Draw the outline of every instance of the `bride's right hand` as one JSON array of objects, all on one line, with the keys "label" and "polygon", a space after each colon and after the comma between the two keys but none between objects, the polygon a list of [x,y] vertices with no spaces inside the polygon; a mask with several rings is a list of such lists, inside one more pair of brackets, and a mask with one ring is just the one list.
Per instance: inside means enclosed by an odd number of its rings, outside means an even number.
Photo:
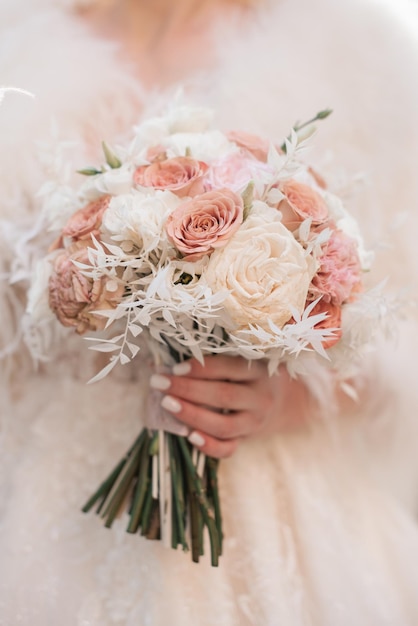
[{"label": "bride's right hand", "polygon": [[299,427],[306,417],[308,400],[308,391],[302,382],[291,379],[284,368],[279,369],[279,374],[269,376],[266,363],[262,361],[254,361],[249,364],[244,358],[219,355],[205,357],[204,367],[194,359],[174,366],[172,375],[153,375],[150,386],[168,394],[163,397],[162,406],[190,428],[189,440],[204,453],[212,457],[221,458],[231,456],[242,439],[262,434],[270,434],[291,427]]}]

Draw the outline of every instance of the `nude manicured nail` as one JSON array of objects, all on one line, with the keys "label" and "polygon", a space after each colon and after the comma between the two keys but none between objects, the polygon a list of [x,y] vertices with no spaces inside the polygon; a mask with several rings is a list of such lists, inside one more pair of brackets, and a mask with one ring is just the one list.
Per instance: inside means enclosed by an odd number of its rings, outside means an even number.
[{"label": "nude manicured nail", "polygon": [[198,433],[194,431],[188,437],[188,441],[194,445],[200,447],[204,445],[205,443],[205,439]]},{"label": "nude manicured nail", "polygon": [[168,395],[163,398],[161,402],[161,406],[171,413],[176,413],[180,412],[181,408],[181,404],[174,398]]},{"label": "nude manicured nail", "polygon": [[177,364],[173,366],[172,371],[174,375],[180,376],[188,374],[191,370],[191,366],[190,363],[186,362],[182,362]]},{"label": "nude manicured nail", "polygon": [[154,389],[163,391],[168,389],[171,385],[171,383],[170,379],[164,376],[157,374],[155,374],[151,376],[150,381],[150,386]]}]

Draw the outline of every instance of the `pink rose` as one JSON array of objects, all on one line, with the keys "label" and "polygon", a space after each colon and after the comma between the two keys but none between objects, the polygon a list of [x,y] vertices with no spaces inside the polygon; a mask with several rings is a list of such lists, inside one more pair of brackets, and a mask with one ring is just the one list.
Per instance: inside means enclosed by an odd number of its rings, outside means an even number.
[{"label": "pink rose", "polygon": [[98,239],[103,215],[109,204],[110,200],[110,195],[105,195],[91,202],[84,207],[75,212],[69,219],[62,232],[62,236],[66,237],[70,237],[75,241],[89,239],[92,234]]},{"label": "pink rose", "polygon": [[341,322],[342,313],[340,305],[339,306],[324,302],[322,298],[312,310],[311,315],[314,315],[323,313],[327,313],[328,317],[315,325],[315,329],[337,329],[333,331],[333,336],[331,336],[321,343],[325,349],[329,349],[339,341],[342,335]]},{"label": "pink rose", "polygon": [[230,190],[225,188],[207,192],[185,202],[177,207],[169,216],[166,223],[166,228],[168,236],[177,249],[189,260],[196,260],[218,248],[223,247],[240,226],[243,220],[243,202],[242,198]]},{"label": "pink rose", "polygon": [[229,131],[226,135],[229,141],[233,142],[239,147],[245,150],[251,154],[257,159],[263,162],[267,161],[269,149],[269,142],[266,140],[254,134],[238,131]]},{"label": "pink rose", "polygon": [[95,315],[94,311],[114,308],[120,301],[123,294],[123,286],[119,285],[115,280],[111,280],[106,277],[95,279],[85,276],[79,268],[75,265],[74,261],[89,264],[87,249],[87,245],[78,245],[62,250],[57,254],[53,263],[53,272],[49,280],[49,306],[63,326],[74,326],[79,335],[90,329],[94,331],[103,329],[107,321],[105,317]]},{"label": "pink rose", "polygon": [[286,197],[279,203],[278,208],[283,215],[282,222],[289,230],[295,230],[306,218],[312,218],[312,224],[315,225],[323,223],[328,219],[328,208],[326,202],[320,194],[308,185],[291,179],[280,184],[280,189]]},{"label": "pink rose", "polygon": [[159,190],[168,190],[180,197],[189,196],[194,196],[198,194],[203,193],[204,189],[203,179],[208,167],[206,163],[187,157],[177,157],[169,159],[163,160],[158,160],[149,165],[139,166],[134,173],[134,184],[145,187],[152,187]]},{"label": "pink rose", "polygon": [[321,295],[325,303],[330,303],[339,306],[345,302],[350,301],[354,293],[358,292],[362,289],[361,272],[361,266],[358,254],[357,246],[357,242],[340,230],[334,230],[329,239],[324,246],[322,255],[319,259],[320,268],[312,280],[310,291],[311,300]]}]

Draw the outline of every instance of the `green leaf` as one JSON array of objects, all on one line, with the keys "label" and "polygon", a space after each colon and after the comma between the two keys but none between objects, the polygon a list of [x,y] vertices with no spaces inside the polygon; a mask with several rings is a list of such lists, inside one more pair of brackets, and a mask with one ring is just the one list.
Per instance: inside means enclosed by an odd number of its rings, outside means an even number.
[{"label": "green leaf", "polygon": [[105,157],[107,163],[112,169],[116,169],[121,167],[122,163],[106,143],[107,142],[102,141],[102,146]]},{"label": "green leaf", "polygon": [[332,109],[326,109],[324,110],[319,112],[316,117],[318,120],[327,118],[333,111]]},{"label": "green leaf", "polygon": [[94,167],[88,167],[83,169],[77,170],[77,173],[87,176],[94,176],[102,173],[101,171]]},{"label": "green leaf", "polygon": [[254,182],[250,181],[247,186],[245,190],[243,191],[242,196],[244,206],[243,221],[247,218],[251,209],[254,197]]}]

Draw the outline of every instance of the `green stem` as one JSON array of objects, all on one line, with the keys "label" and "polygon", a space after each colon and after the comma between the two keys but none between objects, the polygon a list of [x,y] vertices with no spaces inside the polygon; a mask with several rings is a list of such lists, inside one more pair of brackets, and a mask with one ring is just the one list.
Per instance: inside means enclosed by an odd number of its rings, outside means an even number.
[{"label": "green stem", "polygon": [[218,531],[214,517],[214,513],[206,497],[201,479],[198,475],[196,469],[193,464],[187,444],[183,437],[178,437],[179,445],[185,462],[191,478],[195,494],[200,507],[204,522],[208,529],[211,548],[211,560],[212,566],[218,566],[219,552],[219,542]]},{"label": "green stem", "polygon": [[160,532],[161,528],[159,502],[157,499],[152,498],[152,503],[149,523],[146,535],[145,535],[147,539],[152,540],[157,540],[161,538]]},{"label": "green stem", "polygon": [[142,511],[145,498],[150,481],[149,474],[149,466],[151,461],[151,457],[149,451],[152,441],[149,444],[142,447],[136,486],[130,517],[130,521],[127,528],[127,533],[136,533],[140,525]]},{"label": "green stem", "polygon": [[179,543],[181,543],[184,551],[188,550],[188,546],[185,535],[184,516],[184,504],[183,489],[181,471],[181,465],[179,462],[179,455],[175,444],[178,437],[167,432],[167,437],[170,461],[170,468],[172,479],[172,489],[174,509],[176,525]]},{"label": "green stem", "polygon": [[[315,122],[326,118],[332,113],[332,109],[326,109],[319,112],[311,119],[300,124],[296,123],[293,127],[294,131],[298,132],[298,131]],[[286,153],[286,142],[283,142],[280,147],[283,152]],[[290,141],[290,136],[286,138]]]},{"label": "green stem", "polygon": [[148,488],[146,494],[143,513],[141,527],[141,535],[146,536],[149,531],[151,519],[152,505],[153,500],[152,497],[152,488],[151,481],[149,481]]},{"label": "green stem", "polygon": [[222,544],[223,540],[222,523],[221,511],[217,476],[218,466],[218,460],[207,456],[206,460],[208,472],[208,484],[210,488],[210,495],[212,497],[215,515],[215,521],[218,532],[219,542],[219,554],[222,555]]},{"label": "green stem", "polygon": [[193,490],[193,485],[189,474],[187,471],[188,487],[188,492],[190,515],[191,533],[191,544],[192,560],[198,564],[201,555],[203,555],[203,530],[202,517],[196,497]]},{"label": "green stem", "polygon": [[105,500],[119,476],[126,462],[129,458],[134,450],[143,440],[146,434],[145,428],[136,439],[131,447],[125,455],[119,462],[99,487],[82,508],[83,512],[87,513],[101,497],[104,497],[96,513],[99,513],[102,506]]},{"label": "green stem", "polygon": [[132,453],[128,460],[127,460],[113,489],[113,493],[109,495],[109,500],[102,514],[103,519],[107,517],[105,527],[110,528],[119,511],[121,506],[131,487],[133,477],[138,468],[140,460],[140,454],[142,447],[141,443]]}]

